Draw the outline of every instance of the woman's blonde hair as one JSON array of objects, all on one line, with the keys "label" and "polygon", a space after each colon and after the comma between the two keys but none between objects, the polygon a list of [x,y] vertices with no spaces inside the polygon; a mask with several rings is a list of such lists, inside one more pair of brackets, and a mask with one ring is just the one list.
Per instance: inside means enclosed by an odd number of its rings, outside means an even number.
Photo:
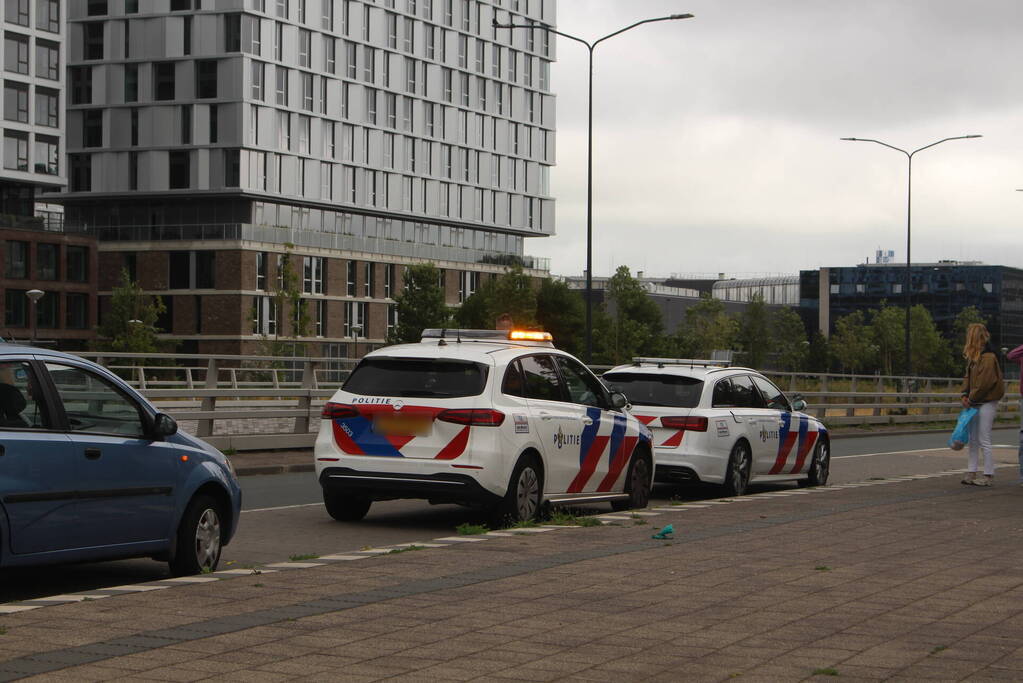
[{"label": "woman's blonde hair", "polygon": [[985,346],[990,339],[990,333],[982,323],[973,323],[968,327],[965,344],[963,350],[963,357],[969,361],[976,362],[983,351]]}]

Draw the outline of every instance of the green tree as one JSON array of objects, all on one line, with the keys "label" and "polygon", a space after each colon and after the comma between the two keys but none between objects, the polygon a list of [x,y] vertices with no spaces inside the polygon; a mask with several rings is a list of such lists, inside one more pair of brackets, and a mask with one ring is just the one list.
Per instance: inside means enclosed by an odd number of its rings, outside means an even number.
[{"label": "green tree", "polygon": [[825,373],[830,372],[832,365],[832,354],[830,342],[825,336],[818,331],[815,331],[811,338],[808,346],[807,361],[807,370],[814,372],[821,372]]},{"label": "green tree", "polygon": [[879,311],[871,310],[872,320],[873,338],[878,350],[878,356],[882,374],[891,375],[904,370],[905,308],[891,307],[884,300]]},{"label": "green tree", "polygon": [[754,368],[763,368],[769,355],[777,346],[777,339],[771,333],[771,317],[762,296],[755,294],[738,321],[738,332],[736,340],[741,350],[744,364]]},{"label": "green tree", "polygon": [[132,281],[127,269],[121,271],[120,284],[113,289],[110,310],[104,317],[103,322],[97,329],[100,338],[94,345],[99,350],[119,351],[129,353],[150,353],[157,352],[160,346],[156,336],[160,330],[155,326],[159,316],[166,312],[166,307],[159,296],[146,295],[138,284]]},{"label": "green tree", "polygon": [[832,355],[843,372],[857,373],[876,366],[877,351],[872,328],[867,324],[865,315],[863,311],[855,312],[837,319],[835,323],[835,331],[827,345]]},{"label": "green tree", "polygon": [[[285,244],[285,253],[281,255],[278,264],[278,273],[276,285],[272,292],[275,299],[278,313],[277,331],[283,330],[286,316],[291,322],[291,337],[295,338],[308,336],[310,322],[308,310],[308,302],[302,299],[301,276],[295,262],[300,260],[292,253],[293,244]],[[286,336],[278,333],[277,337]]]},{"label": "green tree", "polygon": [[770,317],[770,337],[777,352],[778,369],[791,372],[808,370],[810,346],[806,337],[805,327],[802,320],[796,311],[791,308],[786,307],[777,309]]},{"label": "green tree", "polygon": [[424,329],[448,327],[452,315],[444,302],[444,295],[439,283],[440,272],[433,263],[406,266],[403,277],[404,289],[395,299],[397,310],[397,323],[388,338],[388,343],[405,343],[418,341]]},{"label": "green tree", "polygon": [[686,356],[698,358],[709,358],[714,350],[733,349],[739,329],[739,323],[725,311],[724,303],[705,293],[698,302],[686,310],[686,323],[676,334],[674,342],[680,356]]},{"label": "green tree", "polygon": [[557,347],[578,356],[584,351],[585,303],[580,293],[569,288],[565,282],[546,278],[541,283],[536,295],[536,320],[541,328],[551,333]]},{"label": "green tree", "polygon": [[594,345],[601,361],[616,364],[638,356],[655,356],[664,352],[662,315],[659,308],[639,281],[631,276],[628,266],[620,266],[607,283],[605,308],[600,315],[595,316],[594,327]]},{"label": "green tree", "polygon": [[528,328],[536,325],[536,291],[533,280],[529,275],[525,274],[520,266],[514,266],[496,278],[485,280],[477,290],[462,305],[455,313],[455,318],[460,327],[468,329],[492,329],[498,317],[502,315],[509,315],[516,327]]},{"label": "green tree", "polygon": [[949,343],[940,333],[929,311],[922,305],[911,306],[910,315],[911,347],[912,370],[915,375],[940,375],[945,373],[950,363]]},{"label": "green tree", "polygon": [[953,355],[957,360],[962,358],[961,352],[965,344],[967,330],[971,324],[978,323],[986,325],[988,322],[987,318],[974,306],[968,306],[960,311],[953,322],[953,338],[950,342]]}]

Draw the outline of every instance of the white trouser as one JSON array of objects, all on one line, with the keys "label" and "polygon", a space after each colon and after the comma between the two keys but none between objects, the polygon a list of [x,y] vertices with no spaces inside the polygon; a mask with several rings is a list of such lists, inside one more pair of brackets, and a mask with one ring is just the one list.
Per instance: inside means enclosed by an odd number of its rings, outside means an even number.
[{"label": "white trouser", "polygon": [[979,413],[971,422],[969,430],[969,441],[968,472],[978,472],[978,452],[982,452],[984,457],[984,475],[994,475],[994,465],[991,450],[992,437],[991,433],[998,406],[998,401],[990,401],[977,406]]}]

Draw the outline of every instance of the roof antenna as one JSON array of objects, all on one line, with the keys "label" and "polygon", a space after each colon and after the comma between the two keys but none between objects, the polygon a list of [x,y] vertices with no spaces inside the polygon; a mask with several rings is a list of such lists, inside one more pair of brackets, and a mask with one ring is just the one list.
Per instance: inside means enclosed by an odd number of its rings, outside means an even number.
[{"label": "roof antenna", "polygon": [[438,346],[445,346],[448,344],[445,340],[446,328],[442,328],[441,330],[439,344],[438,342]]},{"label": "roof antenna", "polygon": [[458,344],[462,343],[462,341],[460,337],[460,327],[456,329],[456,339]]}]

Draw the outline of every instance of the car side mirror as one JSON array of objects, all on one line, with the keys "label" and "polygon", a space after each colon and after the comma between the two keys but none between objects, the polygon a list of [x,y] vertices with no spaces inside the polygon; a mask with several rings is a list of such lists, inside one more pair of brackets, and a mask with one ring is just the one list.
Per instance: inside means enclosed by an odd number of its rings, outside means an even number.
[{"label": "car side mirror", "polygon": [[615,410],[623,410],[629,405],[629,401],[625,394],[619,391],[613,391],[611,394],[611,404]]},{"label": "car side mirror", "polygon": [[170,416],[164,413],[159,413],[154,417],[153,430],[154,435],[158,437],[167,437],[175,434],[178,430],[177,422]]},{"label": "car side mirror", "polygon": [[808,406],[804,398],[801,394],[795,394],[792,399],[792,406],[793,410],[800,411],[804,410]]}]

